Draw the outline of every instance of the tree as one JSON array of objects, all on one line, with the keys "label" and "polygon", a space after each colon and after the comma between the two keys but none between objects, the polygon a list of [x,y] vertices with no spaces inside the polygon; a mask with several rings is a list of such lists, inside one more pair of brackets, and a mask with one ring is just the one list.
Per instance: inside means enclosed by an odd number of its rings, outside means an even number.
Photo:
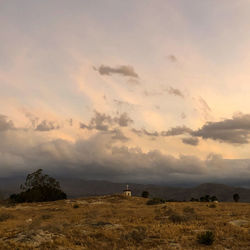
[{"label": "tree", "polygon": [[53,178],[47,175],[43,175],[42,173],[43,169],[39,169],[33,173],[29,174],[28,175],[24,184],[20,186],[22,192],[18,194],[13,194],[10,196],[10,200],[14,202],[34,202],[53,201],[67,198],[66,194],[60,189],[60,185],[58,181],[57,181]]},{"label": "tree", "polygon": [[210,200],[213,202],[214,201],[218,201],[217,197],[216,196],[212,196],[211,198],[210,196]]},{"label": "tree", "polygon": [[149,192],[147,191],[143,191],[141,195],[143,198],[148,198],[149,196]]},{"label": "tree", "polygon": [[239,201],[240,197],[238,193],[235,193],[233,196],[234,201],[237,202]]},{"label": "tree", "polygon": [[48,176],[47,174],[45,175],[42,174],[43,169],[39,169],[33,173],[29,174],[28,175],[26,178],[25,184],[20,186],[20,188],[24,191],[26,191],[33,188],[40,188],[45,187],[55,189],[60,189],[60,185],[58,181],[57,181],[53,178]]}]

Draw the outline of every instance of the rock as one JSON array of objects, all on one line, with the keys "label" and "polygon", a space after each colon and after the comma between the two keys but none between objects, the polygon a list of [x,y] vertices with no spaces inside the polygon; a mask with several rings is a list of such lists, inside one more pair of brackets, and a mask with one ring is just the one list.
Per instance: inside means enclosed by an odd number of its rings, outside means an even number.
[{"label": "rock", "polygon": [[236,226],[245,226],[249,224],[249,221],[240,219],[238,220],[234,220],[229,222],[229,224]]},{"label": "rock", "polygon": [[[37,231],[30,231],[30,232],[26,234],[27,233],[22,232],[18,234],[13,238],[11,240],[17,242],[22,242],[27,244],[30,246],[35,247],[39,247],[42,243],[49,242],[53,241],[53,238],[55,235],[43,230],[39,230]],[[9,240],[11,239],[9,238],[5,240]]]},{"label": "rock", "polygon": [[26,220],[26,223],[31,223],[32,222],[32,218],[30,218]]}]

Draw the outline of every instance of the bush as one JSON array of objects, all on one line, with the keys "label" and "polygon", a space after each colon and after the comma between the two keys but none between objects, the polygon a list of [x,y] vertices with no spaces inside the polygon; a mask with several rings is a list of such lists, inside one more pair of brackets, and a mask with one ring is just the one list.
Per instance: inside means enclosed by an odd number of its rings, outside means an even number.
[{"label": "bush", "polygon": [[67,197],[65,193],[60,189],[60,185],[58,181],[57,182],[54,178],[47,176],[49,175],[42,175],[42,169],[40,169],[35,172],[27,176],[26,181],[24,185],[21,185],[22,192],[18,194],[12,194],[10,197],[10,201],[15,203],[30,202],[36,202],[53,201],[57,200],[66,199]]},{"label": "bush", "polygon": [[214,237],[214,233],[210,231],[205,231],[207,232],[202,233],[197,236],[197,239],[198,243],[206,245],[212,245],[214,241],[215,235]]},{"label": "bush", "polygon": [[216,205],[215,204],[211,204],[207,207],[212,208],[216,208]]},{"label": "bush", "polygon": [[11,218],[13,218],[13,216],[11,214],[7,213],[4,213],[0,214],[0,222],[6,221],[7,220]]},{"label": "bush", "polygon": [[79,205],[78,204],[74,204],[73,207],[74,208],[79,208]]},{"label": "bush", "polygon": [[195,213],[194,208],[188,206],[183,208],[183,212],[189,214],[194,214]]},{"label": "bush", "polygon": [[174,223],[179,223],[187,221],[187,217],[182,215],[176,214],[178,213],[173,213],[173,214],[169,216],[169,220],[173,222]]},{"label": "bush", "polygon": [[143,198],[148,198],[149,196],[149,192],[147,191],[143,191],[141,195]]},{"label": "bush", "polygon": [[146,204],[149,205],[154,205],[166,203],[164,202],[166,201],[160,198],[153,198],[149,200],[148,200]]},{"label": "bush", "polygon": [[45,214],[41,216],[42,221],[43,220],[47,220],[53,217],[53,216],[49,214]]},{"label": "bush", "polygon": [[235,193],[233,196],[234,201],[237,202],[238,202],[240,198],[239,194]]}]

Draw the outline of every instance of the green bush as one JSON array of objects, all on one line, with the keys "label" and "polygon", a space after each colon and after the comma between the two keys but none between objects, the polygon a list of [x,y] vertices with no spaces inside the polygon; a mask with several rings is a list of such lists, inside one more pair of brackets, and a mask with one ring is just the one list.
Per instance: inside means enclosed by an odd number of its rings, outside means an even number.
[{"label": "green bush", "polygon": [[214,241],[215,235],[214,237],[214,233],[210,231],[205,231],[207,232],[204,232],[198,235],[197,238],[198,243],[206,245],[212,245]]},{"label": "green bush", "polygon": [[166,203],[164,202],[166,201],[160,198],[153,198],[149,200],[148,200],[146,204],[149,205],[154,205]]}]

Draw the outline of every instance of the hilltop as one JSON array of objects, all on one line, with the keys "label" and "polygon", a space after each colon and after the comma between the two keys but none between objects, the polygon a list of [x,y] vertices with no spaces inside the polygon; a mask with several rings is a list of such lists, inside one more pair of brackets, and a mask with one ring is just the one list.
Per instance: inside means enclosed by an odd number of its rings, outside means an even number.
[{"label": "hilltop", "polygon": [[249,225],[250,203],[220,203],[216,204],[203,202],[174,202],[157,205],[146,205],[147,199],[136,197],[127,197],[119,195],[104,196],[39,203],[26,203],[8,207],[4,205],[0,206],[0,249],[68,249],[166,249],[207,249],[197,242],[197,235],[206,231],[212,231],[215,236],[215,243],[208,249],[248,249],[250,240],[250,229]]}]

